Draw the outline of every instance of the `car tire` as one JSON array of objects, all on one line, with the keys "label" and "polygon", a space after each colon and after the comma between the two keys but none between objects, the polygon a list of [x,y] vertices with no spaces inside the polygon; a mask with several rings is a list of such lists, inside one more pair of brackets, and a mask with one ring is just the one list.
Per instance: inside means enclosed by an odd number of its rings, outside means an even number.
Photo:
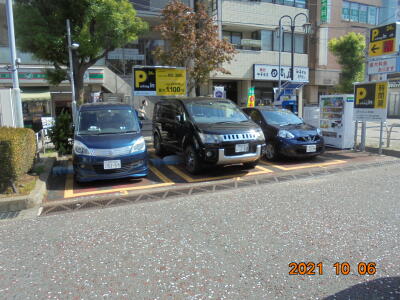
[{"label": "car tire", "polygon": [[185,162],[185,166],[186,170],[192,174],[196,174],[200,171],[202,166],[201,165],[200,159],[197,153],[192,145],[190,145],[185,148],[184,156]]},{"label": "car tire", "polygon": [[270,161],[273,161],[277,159],[278,155],[276,148],[272,143],[267,143],[265,151],[265,158]]},{"label": "car tire", "polygon": [[255,168],[258,164],[259,163],[259,159],[253,162],[243,163],[243,167],[246,169],[251,169]]},{"label": "car tire", "polygon": [[161,157],[165,155],[165,150],[161,143],[161,139],[158,133],[154,134],[153,142],[153,146],[155,150],[156,155]]}]

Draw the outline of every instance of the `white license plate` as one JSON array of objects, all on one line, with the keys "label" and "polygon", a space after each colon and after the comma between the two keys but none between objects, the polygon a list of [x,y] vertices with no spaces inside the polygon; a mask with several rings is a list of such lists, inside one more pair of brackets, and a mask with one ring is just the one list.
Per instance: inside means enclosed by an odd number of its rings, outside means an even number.
[{"label": "white license plate", "polygon": [[108,160],[104,161],[104,168],[105,170],[110,169],[117,169],[121,168],[121,160]]},{"label": "white license plate", "polygon": [[241,152],[248,152],[249,150],[249,144],[236,144],[235,147],[235,151],[236,153]]},{"label": "white license plate", "polygon": [[316,152],[317,148],[316,145],[307,145],[306,148],[306,152]]}]

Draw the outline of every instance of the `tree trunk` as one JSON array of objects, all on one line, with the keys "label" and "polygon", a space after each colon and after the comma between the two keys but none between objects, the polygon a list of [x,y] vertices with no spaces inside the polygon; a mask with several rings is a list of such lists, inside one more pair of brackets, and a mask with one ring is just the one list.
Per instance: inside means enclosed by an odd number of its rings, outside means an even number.
[{"label": "tree trunk", "polygon": [[86,67],[80,66],[77,70],[75,77],[75,86],[76,100],[78,105],[82,105],[84,102],[84,75],[87,69]]}]

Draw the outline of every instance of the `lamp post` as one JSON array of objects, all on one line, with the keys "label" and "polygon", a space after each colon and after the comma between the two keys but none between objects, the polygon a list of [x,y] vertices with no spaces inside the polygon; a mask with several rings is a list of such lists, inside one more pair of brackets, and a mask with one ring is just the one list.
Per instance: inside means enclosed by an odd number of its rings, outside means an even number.
[{"label": "lamp post", "polygon": [[301,15],[305,17],[306,21],[302,26],[305,33],[309,34],[311,29],[311,25],[308,21],[308,16],[304,13],[298,13],[292,18],[291,16],[287,15],[282,16],[279,20],[278,34],[279,42],[279,68],[278,75],[279,79],[278,84],[278,92],[277,97],[274,98],[280,97],[281,91],[281,63],[282,41],[283,30],[282,25],[282,20],[286,18],[290,20],[291,38],[291,66],[290,75],[292,82],[294,79],[294,52],[295,48],[294,41],[294,36],[296,24],[296,21],[297,17],[301,16]]},{"label": "lamp post", "polygon": [[13,84],[13,101],[12,101],[14,105],[11,109],[15,110],[16,117],[13,124],[17,127],[24,127],[23,113],[22,106],[20,91],[18,73],[18,68],[17,68],[19,61],[17,57],[14,28],[13,5],[11,0],[6,0],[6,8],[8,31],[8,35],[10,51],[11,63],[12,78]]},{"label": "lamp post", "polygon": [[67,32],[68,45],[69,61],[69,75],[71,83],[72,107],[72,112],[73,124],[75,124],[76,120],[76,98],[75,85],[74,78],[73,61],[72,50],[75,50],[79,48],[79,44],[75,43],[72,43],[71,39],[70,20],[68,19],[66,20]]}]

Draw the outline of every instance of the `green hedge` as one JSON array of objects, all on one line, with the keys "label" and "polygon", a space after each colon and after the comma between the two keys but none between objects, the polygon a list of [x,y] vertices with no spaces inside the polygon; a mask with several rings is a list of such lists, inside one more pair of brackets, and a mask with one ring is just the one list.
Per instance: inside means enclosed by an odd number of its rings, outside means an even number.
[{"label": "green hedge", "polygon": [[18,128],[0,127],[0,191],[3,191],[8,188],[10,181],[17,181],[22,175],[27,173],[32,168],[34,161],[36,150],[36,140],[34,131],[27,128]]}]

